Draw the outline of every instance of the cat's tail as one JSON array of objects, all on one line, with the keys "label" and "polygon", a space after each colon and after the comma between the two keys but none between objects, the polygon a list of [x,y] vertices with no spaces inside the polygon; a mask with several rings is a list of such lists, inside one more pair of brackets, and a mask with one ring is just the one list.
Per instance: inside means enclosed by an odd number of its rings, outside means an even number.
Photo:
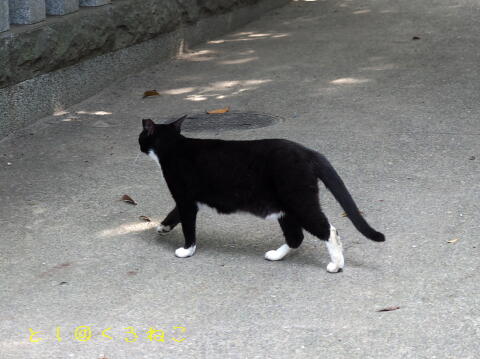
[{"label": "cat's tail", "polygon": [[366,221],[361,214],[353,199],[347,189],[343,181],[328,160],[322,155],[316,152],[315,153],[315,173],[331,192],[342,207],[355,227],[360,232],[366,237],[374,241],[381,242],[385,241],[385,236],[381,233],[373,229]]}]

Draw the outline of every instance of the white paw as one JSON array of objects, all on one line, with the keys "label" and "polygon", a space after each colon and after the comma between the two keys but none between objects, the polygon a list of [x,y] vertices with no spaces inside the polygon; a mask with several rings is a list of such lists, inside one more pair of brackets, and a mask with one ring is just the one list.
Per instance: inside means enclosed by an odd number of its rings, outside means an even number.
[{"label": "white paw", "polygon": [[160,224],[160,225],[156,227],[157,232],[161,234],[165,234],[171,231],[173,229],[170,226],[166,225],[164,225]]},{"label": "white paw", "polygon": [[330,262],[327,266],[327,271],[331,273],[336,273],[340,271],[341,269],[341,267],[339,265],[332,262]]},{"label": "white paw", "polygon": [[265,253],[265,259],[272,261],[277,261],[283,259],[291,250],[291,249],[288,245],[284,244],[276,250],[271,250]]},{"label": "white paw", "polygon": [[[337,253],[332,257],[331,258],[332,263],[331,261],[329,264],[333,269],[333,267],[337,267],[339,269],[343,269],[344,267],[344,259],[343,254],[339,253]],[[328,267],[327,265],[327,269],[328,271]]]},{"label": "white paw", "polygon": [[186,249],[182,247],[175,250],[175,256],[180,258],[184,258],[192,256],[195,252],[196,247],[195,245]]},{"label": "white paw", "polygon": [[265,253],[265,259],[272,261],[277,261],[282,259],[284,257],[277,253],[277,250],[271,250]]}]

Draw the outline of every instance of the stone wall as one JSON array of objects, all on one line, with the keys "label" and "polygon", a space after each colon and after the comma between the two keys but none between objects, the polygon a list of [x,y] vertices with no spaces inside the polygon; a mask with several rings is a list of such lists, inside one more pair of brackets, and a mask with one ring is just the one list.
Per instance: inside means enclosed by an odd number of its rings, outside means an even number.
[{"label": "stone wall", "polygon": [[[43,19],[45,19],[45,9],[49,9],[50,13],[60,13],[73,10],[75,12],[61,17],[53,16],[36,25],[11,27],[11,31],[0,33],[0,88],[14,84],[41,74],[74,64],[84,59],[124,48],[153,38],[161,34],[171,32],[181,25],[194,23],[201,18],[227,12],[239,7],[257,3],[261,0],[114,0],[111,4],[93,9],[84,8],[79,9],[76,3],[72,3],[68,0],[47,0],[47,7],[43,6]],[[10,0],[10,4],[17,3],[16,15],[9,18],[28,18],[27,3],[33,1],[36,5],[30,12],[38,13],[39,4],[45,0]],[[81,0],[80,4],[89,5],[106,3],[106,0]],[[0,4],[6,4],[5,0],[0,0]],[[34,21],[38,21],[39,15],[37,14]]]},{"label": "stone wall", "polygon": [[[67,6],[71,13],[63,16],[47,16],[42,22],[26,25],[11,25],[9,30],[0,33],[0,138],[17,129],[24,127],[39,118],[50,114],[93,95],[127,73],[138,71],[159,61],[163,58],[174,56],[181,46],[192,46],[232,30],[256,18],[267,11],[285,4],[288,0],[110,0],[81,0],[78,5],[109,3],[103,6],[77,8],[75,1],[66,0],[46,0],[45,7],[46,14],[61,11],[58,7]],[[0,18],[6,3],[30,0],[0,0]],[[67,88],[77,88],[74,93]],[[31,0],[37,2],[44,2],[45,0]]]}]

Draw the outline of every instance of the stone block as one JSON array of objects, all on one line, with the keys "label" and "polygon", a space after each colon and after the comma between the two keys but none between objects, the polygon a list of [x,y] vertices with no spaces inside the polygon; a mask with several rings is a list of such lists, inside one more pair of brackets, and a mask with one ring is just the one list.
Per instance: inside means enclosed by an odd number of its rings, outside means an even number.
[{"label": "stone block", "polygon": [[46,18],[46,13],[45,0],[9,0],[9,4],[10,24],[31,24],[36,23],[42,21]]},{"label": "stone block", "polygon": [[46,11],[47,15],[63,15],[77,11],[79,8],[79,0],[46,0]]},{"label": "stone block", "polygon": [[84,7],[95,6],[100,6],[105,5],[111,3],[111,0],[80,0],[80,6],[86,6]]},{"label": "stone block", "polygon": [[2,32],[8,30],[9,28],[10,21],[9,16],[9,0],[0,0],[0,32]]}]

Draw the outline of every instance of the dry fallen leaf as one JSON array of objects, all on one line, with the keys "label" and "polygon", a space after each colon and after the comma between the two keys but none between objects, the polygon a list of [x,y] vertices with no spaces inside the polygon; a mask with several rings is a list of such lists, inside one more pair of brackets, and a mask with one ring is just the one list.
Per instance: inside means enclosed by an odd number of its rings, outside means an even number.
[{"label": "dry fallen leaf", "polygon": [[207,114],[222,114],[230,111],[230,107],[228,105],[227,107],[219,109],[215,109],[213,110],[207,111]]},{"label": "dry fallen leaf", "polygon": [[151,222],[151,219],[149,217],[145,216],[141,215],[143,216],[139,216],[140,219],[145,221],[147,222]]},{"label": "dry fallen leaf", "polygon": [[130,196],[125,194],[125,195],[122,196],[121,200],[125,202],[133,205],[137,205],[137,204]]},{"label": "dry fallen leaf", "polygon": [[[344,212],[340,215],[343,217],[348,217],[348,214],[345,212]],[[359,211],[361,215],[363,215],[365,214],[361,211]]]},{"label": "dry fallen leaf", "polygon": [[392,311],[400,309],[400,306],[390,306],[392,307],[388,307],[381,309],[377,310],[377,312],[383,312]]},{"label": "dry fallen leaf", "polygon": [[154,96],[160,96],[159,92],[156,90],[149,90],[144,92],[143,98]]},{"label": "dry fallen leaf", "polygon": [[447,241],[449,243],[453,243],[451,244],[455,243],[461,239],[459,238],[455,238]]}]

